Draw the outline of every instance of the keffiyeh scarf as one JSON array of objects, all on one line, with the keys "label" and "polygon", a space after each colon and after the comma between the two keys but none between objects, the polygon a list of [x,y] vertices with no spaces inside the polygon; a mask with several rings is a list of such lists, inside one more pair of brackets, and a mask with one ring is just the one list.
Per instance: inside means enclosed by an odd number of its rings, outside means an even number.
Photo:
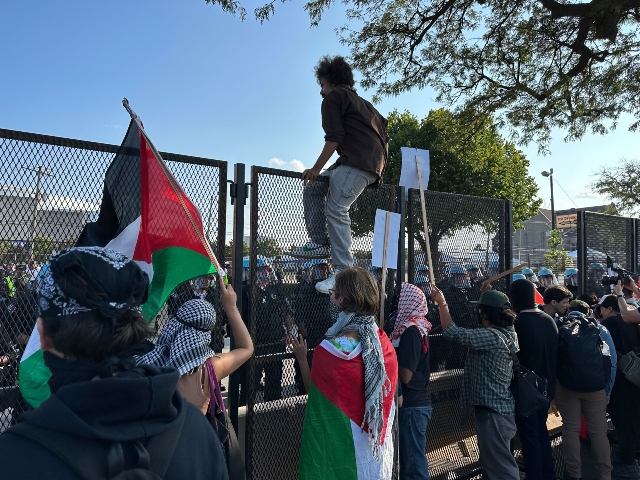
[{"label": "keffiyeh scarf", "polygon": [[172,367],[177,369],[181,376],[204,363],[206,359],[216,354],[210,347],[211,337],[210,333],[215,324],[216,318],[215,310],[211,304],[201,299],[194,299],[186,302],[179,308],[175,316],[170,318],[168,324],[164,327],[155,347],[152,351],[138,359],[137,364],[151,364],[160,367]]},{"label": "keffiyeh scarf", "polygon": [[423,353],[427,352],[429,347],[428,338],[428,334],[433,325],[426,319],[428,308],[425,296],[422,290],[416,286],[407,283],[402,284],[395,325],[390,337],[392,345],[397,348],[399,347],[402,334],[410,327],[415,326],[419,331],[423,340],[423,345],[422,349]]},{"label": "keffiyeh scarf", "polygon": [[342,332],[357,331],[360,338],[364,368],[365,400],[365,413],[362,428],[369,427],[369,440],[373,450],[374,459],[379,459],[380,455],[384,419],[382,406],[384,397],[390,393],[391,383],[386,373],[383,355],[375,319],[373,316],[364,316],[353,313],[340,312],[337,321],[325,334],[326,339],[334,338]]}]

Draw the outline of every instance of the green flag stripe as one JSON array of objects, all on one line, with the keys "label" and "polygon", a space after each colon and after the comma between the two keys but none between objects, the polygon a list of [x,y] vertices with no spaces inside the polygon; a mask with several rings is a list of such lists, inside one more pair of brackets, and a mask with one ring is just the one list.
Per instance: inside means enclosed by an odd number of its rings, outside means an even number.
[{"label": "green flag stripe", "polygon": [[173,291],[179,284],[196,277],[217,272],[210,259],[202,254],[183,247],[168,247],[152,253],[153,279],[149,288],[149,297],[143,308],[143,315],[149,322],[155,317]]},{"label": "green flag stripe", "polygon": [[358,480],[356,461],[356,456],[350,419],[323,395],[311,381],[309,389],[308,402],[306,409],[302,442],[300,456],[299,479],[338,478],[342,480]]}]

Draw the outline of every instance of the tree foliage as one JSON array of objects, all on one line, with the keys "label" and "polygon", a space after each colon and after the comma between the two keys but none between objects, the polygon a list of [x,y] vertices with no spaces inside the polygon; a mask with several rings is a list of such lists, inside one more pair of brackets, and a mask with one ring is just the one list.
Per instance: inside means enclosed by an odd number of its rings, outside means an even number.
[{"label": "tree foliage", "polygon": [[[484,230],[490,243],[482,242],[481,250],[497,251],[499,239],[495,237],[504,214],[501,204],[475,201],[469,195],[499,199],[507,199],[512,201],[514,228],[520,227],[522,222],[536,215],[541,202],[537,197],[538,188],[533,178],[527,174],[528,161],[523,153],[517,150],[515,146],[501,137],[489,115],[476,118],[474,129],[469,129],[466,112],[456,114],[444,109],[432,110],[422,121],[408,112],[401,113],[394,111],[389,116],[389,134],[391,138],[388,161],[384,175],[384,184],[399,185],[402,160],[401,146],[430,150],[430,177],[427,190],[438,192],[437,201],[433,198],[427,198],[426,206],[432,256],[437,264],[440,255],[438,246],[441,239],[462,229],[476,227]],[[366,191],[359,199],[351,213],[352,229],[357,236],[371,231],[376,208],[387,208],[379,206],[381,202],[390,202],[395,192],[391,189],[376,193]],[[414,239],[426,250],[419,202],[414,200]],[[389,200],[384,199],[387,193],[391,196]]]},{"label": "tree foliage", "polygon": [[550,232],[551,233],[547,242],[548,249],[544,256],[544,265],[555,273],[560,272],[564,272],[566,269],[574,266],[573,260],[569,257],[567,252],[561,248],[563,241],[560,230],[555,229]]},{"label": "tree foliage", "polygon": [[[637,213],[640,206],[640,161],[636,159],[628,160],[626,159],[611,165],[603,166],[594,173],[594,189],[598,192],[605,195],[612,201],[616,212],[632,214]],[[613,213],[612,209],[606,213]]]},{"label": "tree foliage", "polygon": [[421,120],[408,112],[401,113],[394,111],[389,116],[389,134],[391,138],[388,163],[385,172],[385,183],[399,184],[402,160],[401,146],[430,150],[430,174],[428,189],[434,191],[512,200],[514,227],[519,228],[522,222],[536,215],[541,202],[537,197],[538,187],[534,179],[527,172],[529,162],[525,155],[510,142],[501,137],[490,116],[486,115],[476,118],[473,129],[469,129],[468,112],[454,113],[444,109],[430,111],[428,116]]},{"label": "tree foliage", "polygon": [[[554,0],[425,0],[414,2],[391,0],[342,0],[347,6],[347,23],[336,31],[350,49],[353,66],[362,73],[362,87],[376,89],[378,95],[397,95],[415,88],[433,87],[438,94],[437,100],[448,105],[465,105],[473,107],[472,111],[496,114],[498,125],[509,127],[517,144],[536,140],[543,149],[548,144],[552,127],[558,127],[567,131],[567,139],[579,139],[588,131],[603,133],[615,127],[621,114],[628,113],[635,117],[629,128],[636,131],[640,120],[640,63],[637,53],[640,48],[640,0],[602,0],[561,2]],[[333,4],[333,0],[309,0],[305,5],[313,26],[317,25],[325,11]],[[205,0],[244,18],[247,13],[238,0]],[[255,9],[255,17],[262,22],[274,13],[275,0]]]}]

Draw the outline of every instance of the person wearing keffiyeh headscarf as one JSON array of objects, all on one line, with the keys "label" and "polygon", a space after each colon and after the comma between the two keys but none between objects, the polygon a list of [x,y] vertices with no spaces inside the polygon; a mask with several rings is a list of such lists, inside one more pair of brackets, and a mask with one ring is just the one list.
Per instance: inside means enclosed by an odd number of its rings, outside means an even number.
[{"label": "person wearing keffiyeh headscarf", "polygon": [[210,397],[208,374],[209,364],[213,369],[218,381],[228,376],[243,365],[253,354],[253,344],[249,333],[236,306],[236,295],[231,285],[226,285],[219,279],[220,298],[235,340],[236,348],[227,353],[215,352],[210,348],[211,332],[216,323],[216,314],[212,305],[204,299],[194,299],[184,302],[163,329],[154,349],[138,359],[138,364],[151,364],[160,367],[172,367],[177,369],[181,376],[178,385],[178,389],[188,401],[195,405],[205,414],[208,410]]},{"label": "person wearing keffiyeh headscarf", "polygon": [[402,388],[402,405],[399,409],[400,478],[411,480],[415,479],[428,480],[429,476],[427,459],[424,453],[426,441],[426,431],[432,412],[429,388],[430,369],[429,364],[429,342],[428,335],[432,325],[426,318],[428,310],[426,298],[422,290],[415,285],[402,283],[395,323],[390,339],[396,350],[400,383]]}]

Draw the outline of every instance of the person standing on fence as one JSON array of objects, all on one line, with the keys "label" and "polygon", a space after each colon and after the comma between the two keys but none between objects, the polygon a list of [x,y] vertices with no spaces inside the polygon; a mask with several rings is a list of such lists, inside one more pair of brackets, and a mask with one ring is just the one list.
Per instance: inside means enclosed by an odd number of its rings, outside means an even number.
[{"label": "person standing on fence", "polygon": [[[367,101],[356,94],[351,66],[340,56],[321,58],[315,69],[315,76],[321,87],[322,105],[322,124],[325,134],[325,144],[313,167],[302,172],[302,179],[306,187],[303,196],[306,228],[311,240],[307,244],[292,251],[293,256],[313,258],[327,258],[330,254],[336,273],[354,264],[351,248],[352,237],[349,211],[352,205],[368,185],[381,183],[386,162],[388,145],[387,120]],[[335,274],[324,281],[316,284],[316,289],[322,293],[328,294],[335,281]],[[336,150],[340,156],[333,166],[321,174],[323,168]],[[316,181],[320,175],[322,181]]]},{"label": "person standing on fence", "polygon": [[513,326],[516,315],[512,310],[508,297],[504,294],[495,290],[485,291],[477,303],[477,311],[483,328],[464,328],[455,324],[449,312],[445,296],[436,286],[432,284],[432,299],[438,306],[444,337],[453,342],[468,348],[464,369],[460,401],[463,408],[471,406],[475,408],[477,438],[484,478],[488,480],[505,479],[520,480],[518,467],[510,449],[510,443],[516,433],[515,414],[515,402],[510,390],[513,363],[510,351],[518,348],[518,340]]},{"label": "person standing on fence", "polygon": [[187,403],[176,389],[179,373],[174,369],[161,369],[147,365],[137,367],[134,358],[151,350],[154,346],[146,340],[152,333],[138,308],[147,301],[149,279],[137,264],[119,252],[99,247],[75,247],[51,257],[49,271],[41,283],[39,295],[40,316],[37,321],[44,361],[52,374],[49,383],[52,395],[35,410],[24,414],[20,423],[0,435],[0,476],[14,480],[54,478],[58,480],[114,478],[119,475],[132,479],[136,473],[139,478],[190,479],[228,479],[220,442],[204,417],[194,406]]},{"label": "person standing on fence", "polygon": [[428,462],[425,453],[427,424],[431,418],[432,410],[429,388],[430,370],[430,356],[428,334],[432,326],[426,319],[428,309],[425,295],[416,285],[402,283],[395,323],[390,339],[396,350],[398,361],[399,379],[402,390],[402,405],[398,411],[399,423],[400,479],[405,480],[429,480]]},{"label": "person standing on fence", "polygon": [[324,341],[316,348],[311,373],[306,362],[306,345],[302,338],[300,344],[292,342],[297,360],[301,363],[301,368],[309,393],[304,423],[299,465],[299,480],[335,480],[348,478],[374,480],[386,480],[392,478],[394,449],[391,431],[396,409],[394,398],[398,375],[398,364],[394,350],[387,336],[375,323],[379,300],[379,291],[375,280],[369,272],[359,266],[341,270],[337,276],[331,299],[341,310],[337,320],[326,333]]},{"label": "person standing on fence", "polygon": [[[547,381],[547,395],[550,401],[554,399],[556,380],[558,337],[558,329],[552,318],[537,308],[535,300],[535,284],[525,278],[513,281],[510,291],[511,306],[518,315],[514,325],[517,334],[519,347],[518,358],[520,364]],[[548,413],[548,406],[526,417],[516,413],[516,424],[522,448],[527,479],[556,480],[550,439],[546,424]]]}]

